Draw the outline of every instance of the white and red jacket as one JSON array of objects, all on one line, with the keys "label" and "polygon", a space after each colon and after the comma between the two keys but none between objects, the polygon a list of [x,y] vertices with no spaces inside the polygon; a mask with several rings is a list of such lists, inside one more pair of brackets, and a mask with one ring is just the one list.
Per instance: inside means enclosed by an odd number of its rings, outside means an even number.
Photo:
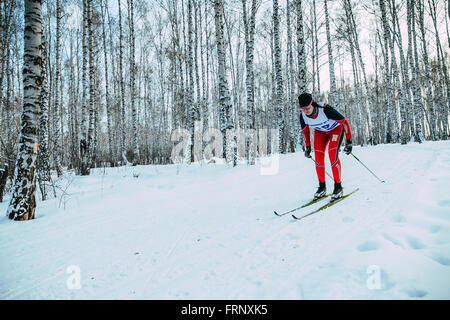
[{"label": "white and red jacket", "polygon": [[312,103],[315,109],[312,115],[308,116],[302,112],[300,116],[301,129],[305,139],[305,147],[311,146],[310,137],[310,127],[316,130],[327,132],[332,130],[341,125],[343,126],[346,138],[346,140],[351,139],[352,136],[349,124],[346,118],[336,110],[330,106],[325,104],[319,103]]}]

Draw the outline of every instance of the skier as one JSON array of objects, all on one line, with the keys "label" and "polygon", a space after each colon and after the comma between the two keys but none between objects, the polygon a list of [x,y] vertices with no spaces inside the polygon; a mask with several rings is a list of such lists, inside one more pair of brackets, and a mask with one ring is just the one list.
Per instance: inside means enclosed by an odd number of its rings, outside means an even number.
[{"label": "skier", "polygon": [[328,152],[334,180],[334,190],[331,199],[333,201],[343,196],[343,189],[341,183],[341,166],[339,158],[339,151],[345,131],[346,141],[344,151],[348,156],[352,151],[351,131],[347,119],[332,107],[324,103],[316,103],[309,93],[302,93],[298,98],[300,107],[302,112],[300,116],[300,122],[305,141],[305,157],[311,158],[310,126],[314,129],[314,150],[315,154],[316,170],[319,182],[319,187],[313,198],[316,199],[326,196],[325,169],[325,150],[328,144]]}]

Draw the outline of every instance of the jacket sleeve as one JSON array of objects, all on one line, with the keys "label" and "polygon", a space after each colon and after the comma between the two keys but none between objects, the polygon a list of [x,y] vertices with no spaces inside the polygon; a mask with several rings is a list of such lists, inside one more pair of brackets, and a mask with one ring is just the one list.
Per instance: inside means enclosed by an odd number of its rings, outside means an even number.
[{"label": "jacket sleeve", "polygon": [[333,108],[327,105],[324,108],[325,115],[329,118],[328,119],[334,120],[343,126],[346,138],[346,140],[352,139],[352,135],[349,123],[348,121],[343,115]]},{"label": "jacket sleeve", "polygon": [[305,145],[306,147],[310,147],[311,145],[310,135],[310,131],[309,127],[305,122],[303,118],[303,114],[304,113],[300,114],[300,121],[302,133],[304,137]]}]

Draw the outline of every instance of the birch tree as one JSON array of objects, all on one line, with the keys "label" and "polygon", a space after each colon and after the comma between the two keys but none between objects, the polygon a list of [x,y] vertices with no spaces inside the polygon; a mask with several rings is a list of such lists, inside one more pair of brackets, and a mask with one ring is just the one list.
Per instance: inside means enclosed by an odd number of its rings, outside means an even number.
[{"label": "birch tree", "polygon": [[435,107],[433,97],[433,92],[431,80],[431,75],[429,59],[428,48],[428,44],[426,38],[425,24],[424,20],[425,10],[424,1],[415,2],[417,9],[418,23],[421,36],[422,48],[422,52],[423,56],[422,58],[424,66],[425,74],[426,88],[427,90],[426,99],[428,107],[428,111],[425,113],[429,116],[429,120],[430,134],[432,139],[437,141],[436,124],[436,120]]},{"label": "birch tree", "polygon": [[38,164],[39,184],[42,196],[42,200],[46,200],[48,196],[47,182],[50,180],[49,147],[49,125],[48,121],[49,117],[48,91],[47,54],[45,38],[43,32],[43,28],[41,28],[42,39],[41,52],[42,61],[41,72],[42,85],[41,86],[40,106],[39,129],[39,137],[38,160]]},{"label": "birch tree", "polygon": [[290,152],[295,152],[296,136],[298,119],[297,114],[295,90],[295,73],[293,55],[292,42],[291,19],[291,12],[292,6],[290,0],[286,0],[286,13],[287,35],[287,66],[286,71],[287,69],[287,77],[286,75],[288,90],[288,123],[287,127],[289,128],[288,141],[289,145],[288,145]]},{"label": "birch tree", "polygon": [[399,19],[398,16],[398,11],[396,7],[395,0],[392,0],[391,9],[392,18],[393,24],[393,34],[394,40],[397,45],[399,51],[402,85],[403,92],[402,93],[400,105],[402,131],[401,134],[403,144],[407,143],[406,139],[410,138],[409,137],[409,130],[413,136],[415,129],[414,126],[414,112],[407,112],[406,109],[407,108],[414,110],[415,106],[413,104],[411,99],[411,95],[410,80],[408,71],[407,62],[404,54],[402,37]]},{"label": "birch tree", "polygon": [[388,52],[389,44],[389,25],[388,27],[386,8],[385,0],[380,0],[379,3],[381,11],[381,17],[383,32],[383,36],[384,46],[385,50],[383,55],[384,59],[384,76],[385,80],[386,100],[386,121],[384,133],[384,142],[387,143],[388,141],[388,130],[389,128],[393,134],[397,125],[392,119],[393,115],[392,98],[392,91],[391,74],[389,66],[389,56]]},{"label": "birch tree", "polygon": [[136,99],[135,74],[136,73],[135,58],[135,46],[134,23],[134,7],[133,0],[128,0],[128,8],[130,32],[130,98],[132,118],[132,138],[133,146],[132,144],[133,152],[133,164],[135,165],[138,163],[139,157],[138,134],[137,129],[137,113],[135,101]]},{"label": "birch tree", "polygon": [[299,74],[298,79],[298,90],[300,94],[307,90],[306,79],[306,63],[305,48],[305,44],[303,26],[302,0],[296,0],[297,26],[297,49],[298,69],[299,67],[298,74]]},{"label": "birch tree", "polygon": [[[437,53],[437,62],[439,77],[440,81],[438,81],[437,86],[437,96],[438,107],[440,115],[439,120],[441,124],[438,125],[438,129],[442,127],[443,131],[439,139],[446,139],[448,134],[449,124],[448,120],[450,105],[449,98],[450,100],[450,87],[447,63],[446,62],[448,59],[445,58],[444,52],[440,38],[439,33],[438,23],[438,19],[437,0],[428,0],[429,9],[431,18],[433,22]],[[450,18],[450,11],[446,13],[448,13]],[[447,17],[446,19],[445,18],[447,24]]]},{"label": "birch tree", "polygon": [[[399,102],[400,112],[401,118],[400,125],[397,121],[394,126],[395,128],[401,127],[401,131],[402,132],[398,133],[397,129],[394,131],[398,134],[400,134],[402,144],[407,144],[407,124],[405,111],[406,107],[406,94],[401,86],[399,73],[397,61],[395,53],[394,43],[395,31],[395,17],[396,13],[395,0],[392,0],[392,6],[390,1],[388,1],[389,6],[392,13],[391,15],[392,19],[390,19],[393,23],[394,26],[391,28],[392,32],[392,37],[389,37],[389,44],[391,55],[391,66],[392,72],[395,88],[397,92],[397,99]],[[394,109],[395,119],[397,118],[397,108]],[[395,107],[397,105],[394,103]]]},{"label": "birch tree", "polygon": [[126,129],[125,125],[126,121],[125,114],[125,84],[123,76],[123,32],[122,23],[121,4],[120,0],[118,0],[119,28],[119,72],[120,94],[120,108],[119,106],[121,116],[119,117],[120,121],[120,134],[121,138],[120,143],[120,149],[122,161],[125,165],[128,161],[126,155],[126,148],[125,144],[126,134]]},{"label": "birch tree", "polygon": [[196,118],[197,113],[195,109],[194,92],[194,63],[193,48],[192,44],[193,40],[193,32],[192,9],[192,0],[188,0],[188,48],[187,54],[188,76],[188,93],[189,115],[189,122],[190,144],[190,161],[193,162],[194,160],[194,129]]},{"label": "birch tree", "polygon": [[328,58],[330,82],[330,94],[329,101],[332,106],[336,106],[337,102],[337,92],[335,72],[334,61],[332,46],[330,27],[330,21],[328,9],[328,0],[324,0],[325,20],[326,32],[327,38]]},{"label": "birch tree", "polygon": [[[253,65],[254,57],[254,49],[255,27],[255,19],[257,11],[257,5],[256,0],[251,0],[251,6],[250,15],[248,18],[247,9],[247,0],[242,0],[245,42],[246,58],[246,92],[247,96],[246,113],[246,129],[251,130],[255,129],[255,121],[254,100],[255,94],[254,71]],[[247,136],[246,143],[247,157],[249,164],[251,161],[251,156],[252,150],[250,150],[250,144]]]},{"label": "birch tree", "polygon": [[41,87],[42,83],[41,72],[42,56],[41,58],[42,35],[42,27],[41,4],[41,0],[25,0],[24,21],[25,19],[24,38],[24,55],[23,82],[24,94],[18,150],[11,201],[7,210],[7,215],[9,219],[20,220],[29,220],[34,219],[35,215],[36,202],[35,198],[36,180],[36,166],[39,120],[39,109],[41,94]]},{"label": "birch tree", "polygon": [[112,115],[110,102],[109,77],[108,52],[106,43],[107,39],[106,32],[106,14],[107,6],[107,1],[104,5],[102,0],[100,0],[101,11],[102,23],[102,33],[104,53],[104,60],[105,82],[105,101],[107,120],[108,149],[109,153],[109,160],[113,166],[114,162],[113,140],[112,129]]},{"label": "birch tree", "polygon": [[88,56],[88,5],[87,0],[83,0],[83,17],[82,52],[83,57],[82,68],[82,104],[81,117],[80,140],[80,166],[79,173],[82,175],[89,175],[88,159],[89,153],[88,147],[87,130],[88,112],[87,103],[87,99],[86,97],[88,93],[87,82]]},{"label": "birch tree", "polygon": [[284,153],[284,143],[283,139],[284,125],[284,119],[283,115],[284,113],[283,80],[282,75],[281,56],[280,35],[279,24],[278,4],[278,0],[273,0],[273,13],[274,35],[274,54],[275,70],[276,84],[277,106],[277,113],[278,139],[278,148],[280,153]]},{"label": "birch tree", "polygon": [[222,0],[214,0],[215,23],[216,33],[216,40],[218,64],[218,76],[219,98],[219,110],[220,128],[223,138],[224,157],[225,159],[227,154],[231,154],[231,146],[226,137],[227,130],[232,128],[231,107],[232,109],[231,101],[226,72],[226,57],[224,41],[224,22],[222,14],[222,7],[223,5]]},{"label": "birch tree", "polygon": [[89,70],[89,120],[87,140],[88,160],[88,172],[92,164],[92,159],[94,158],[95,146],[95,129],[96,121],[95,117],[96,109],[96,89],[95,76],[96,70],[94,64],[94,45],[93,22],[93,17],[92,0],[87,0],[87,11],[88,17],[87,21],[88,35],[88,48]]},{"label": "birch tree", "polygon": [[61,84],[61,63],[60,59],[61,53],[61,4],[60,0],[57,0],[56,4],[57,8],[56,35],[56,56],[55,60],[56,66],[56,77],[54,85],[55,87],[55,95],[53,113],[53,163],[55,168],[57,172],[58,177],[62,175],[61,164],[60,165],[61,154],[60,156],[61,150],[60,140],[61,136],[61,128],[59,123],[60,117],[59,113],[61,106],[60,86]]},{"label": "birch tree", "polygon": [[424,141],[423,128],[423,106],[421,96],[421,87],[419,81],[418,58],[416,39],[415,22],[415,17],[414,0],[407,0],[407,15],[408,37],[408,54],[409,68],[411,73],[412,81],[412,88],[414,104],[415,120],[415,141],[422,143]]}]

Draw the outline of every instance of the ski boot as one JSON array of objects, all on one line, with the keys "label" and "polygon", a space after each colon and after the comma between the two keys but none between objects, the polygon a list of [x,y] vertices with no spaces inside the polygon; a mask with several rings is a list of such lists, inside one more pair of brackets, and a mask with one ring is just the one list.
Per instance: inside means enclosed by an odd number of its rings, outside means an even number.
[{"label": "ski boot", "polygon": [[326,196],[326,186],[325,182],[320,182],[319,180],[319,187],[315,194],[314,195],[314,200],[316,200],[322,198],[322,197]]},{"label": "ski boot", "polygon": [[343,189],[341,185],[341,183],[336,183],[335,181],[334,189],[333,193],[331,197],[331,201],[335,201],[337,199],[341,198],[343,195]]}]

